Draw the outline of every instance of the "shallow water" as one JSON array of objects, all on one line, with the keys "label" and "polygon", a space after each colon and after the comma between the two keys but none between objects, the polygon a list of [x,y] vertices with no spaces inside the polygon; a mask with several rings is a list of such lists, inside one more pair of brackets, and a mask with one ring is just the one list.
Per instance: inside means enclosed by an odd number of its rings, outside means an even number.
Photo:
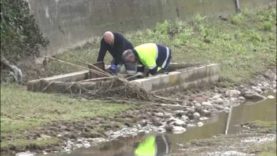
[{"label": "shallow water", "polygon": [[[276,121],[276,98],[274,99],[269,99],[255,103],[245,103],[238,106],[232,108],[231,113],[221,113],[214,117],[210,120],[204,126],[200,127],[189,128],[185,133],[181,134],[154,134],[146,136],[140,136],[129,138],[124,138],[114,141],[107,143],[102,144],[93,148],[81,149],[76,150],[69,154],[65,153],[57,153],[50,156],[118,156],[140,156],[139,153],[143,154],[147,153],[158,153],[159,156],[163,156],[167,153],[181,153],[180,149],[181,145],[195,139],[200,139],[209,138],[213,136],[226,133],[226,128],[228,127],[228,134],[239,133],[241,130],[240,125],[243,123],[260,120],[263,121]],[[229,126],[226,127],[228,119],[229,115]],[[150,156],[154,154],[146,154]]]}]

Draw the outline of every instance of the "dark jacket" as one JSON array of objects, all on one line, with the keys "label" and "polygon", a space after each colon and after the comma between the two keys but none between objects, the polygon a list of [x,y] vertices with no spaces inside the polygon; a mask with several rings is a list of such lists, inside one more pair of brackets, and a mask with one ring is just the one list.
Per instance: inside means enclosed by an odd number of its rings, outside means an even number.
[{"label": "dark jacket", "polygon": [[121,57],[123,52],[128,49],[133,49],[133,45],[125,38],[119,33],[113,32],[114,36],[114,44],[111,46],[105,42],[103,38],[102,38],[99,52],[97,60],[97,62],[103,62],[105,55],[106,55],[106,51],[110,51],[109,52],[113,57],[113,62],[115,65],[119,64],[123,64],[122,57]]}]

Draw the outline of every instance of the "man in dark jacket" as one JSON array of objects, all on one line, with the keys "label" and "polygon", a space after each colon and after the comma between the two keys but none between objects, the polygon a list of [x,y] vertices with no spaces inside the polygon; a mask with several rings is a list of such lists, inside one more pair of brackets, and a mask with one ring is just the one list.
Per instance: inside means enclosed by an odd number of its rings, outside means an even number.
[{"label": "man in dark jacket", "polygon": [[133,49],[133,46],[122,34],[114,32],[108,31],[106,32],[105,32],[101,41],[100,49],[99,52],[97,60],[97,62],[103,62],[107,51],[112,55],[113,59],[111,63],[109,70],[112,74],[116,74],[118,70],[118,65],[122,65],[123,64],[122,57],[121,57],[123,52],[128,49]]}]

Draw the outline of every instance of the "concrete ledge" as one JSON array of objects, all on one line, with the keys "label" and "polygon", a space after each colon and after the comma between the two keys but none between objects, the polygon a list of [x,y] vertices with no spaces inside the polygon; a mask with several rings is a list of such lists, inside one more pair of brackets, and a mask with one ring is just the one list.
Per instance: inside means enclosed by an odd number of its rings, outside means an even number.
[{"label": "concrete ledge", "polygon": [[[143,88],[147,91],[151,91],[153,92],[163,90],[178,88],[183,88],[196,87],[206,85],[215,82],[219,79],[219,64],[210,64],[208,65],[198,65],[180,69],[176,71],[171,72],[167,74],[163,74],[151,77],[130,81],[131,83]],[[66,93],[75,93],[82,92],[82,89],[88,89],[93,90],[96,85],[98,81],[97,82],[89,81],[83,81],[89,78],[92,74],[87,70],[82,71],[61,75],[40,79],[29,81],[27,84],[27,89],[31,91],[53,92]],[[107,81],[101,79],[101,84]]]},{"label": "concrete ledge", "polygon": [[59,82],[71,82],[83,80],[88,78],[89,76],[89,70],[84,70],[82,71],[76,72],[60,75],[44,78],[33,80],[29,81],[27,84],[27,89],[33,91],[39,91],[39,89],[42,89],[41,82]]},{"label": "concrete ledge", "polygon": [[218,81],[219,77],[218,72],[219,74],[219,65],[217,64],[208,64],[210,65],[205,65],[194,67],[192,67],[185,69],[180,70],[166,74],[159,75],[142,79],[131,81],[131,83],[135,84],[143,88],[147,91],[156,91],[171,88],[178,87],[187,88],[193,86],[205,85],[205,84],[214,82]]}]

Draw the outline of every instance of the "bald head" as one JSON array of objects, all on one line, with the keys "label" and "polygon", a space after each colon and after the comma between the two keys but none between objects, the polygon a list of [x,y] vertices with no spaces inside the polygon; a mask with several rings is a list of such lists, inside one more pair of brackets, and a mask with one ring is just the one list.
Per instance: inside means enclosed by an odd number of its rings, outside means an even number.
[{"label": "bald head", "polygon": [[106,43],[110,45],[113,45],[114,41],[114,35],[111,31],[107,31],[103,34],[103,38]]}]

